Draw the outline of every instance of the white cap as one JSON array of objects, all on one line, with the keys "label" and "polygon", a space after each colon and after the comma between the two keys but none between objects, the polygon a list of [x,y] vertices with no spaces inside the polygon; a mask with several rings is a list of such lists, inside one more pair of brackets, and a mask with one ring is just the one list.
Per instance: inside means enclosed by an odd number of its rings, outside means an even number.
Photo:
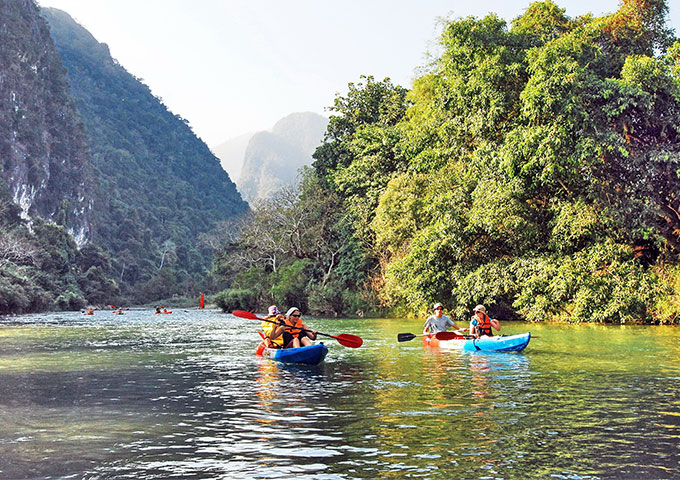
[{"label": "white cap", "polygon": [[286,316],[290,316],[292,314],[296,311],[300,311],[299,308],[295,307],[292,307],[287,311]]}]

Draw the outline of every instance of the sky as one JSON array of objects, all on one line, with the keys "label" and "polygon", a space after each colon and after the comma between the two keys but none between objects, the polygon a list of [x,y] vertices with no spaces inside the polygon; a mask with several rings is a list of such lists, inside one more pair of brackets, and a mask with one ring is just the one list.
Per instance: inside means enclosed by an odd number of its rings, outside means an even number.
[{"label": "sky", "polygon": [[[112,55],[127,71],[144,81],[172,112],[188,120],[195,133],[211,148],[243,134],[269,129],[280,119],[291,113],[309,111],[326,115],[337,94],[346,94],[348,82],[360,82],[360,75],[373,75],[378,81],[388,77],[396,84],[409,88],[419,68],[427,63],[427,52],[436,50],[436,40],[440,30],[438,18],[481,17],[492,11],[509,22],[523,13],[530,0],[153,0],[36,0],[40,6],[53,7],[67,12],[99,41],[108,45]],[[572,18],[589,12],[597,16],[617,11],[619,0],[555,0]],[[680,34],[680,0],[668,0],[670,25]]]}]

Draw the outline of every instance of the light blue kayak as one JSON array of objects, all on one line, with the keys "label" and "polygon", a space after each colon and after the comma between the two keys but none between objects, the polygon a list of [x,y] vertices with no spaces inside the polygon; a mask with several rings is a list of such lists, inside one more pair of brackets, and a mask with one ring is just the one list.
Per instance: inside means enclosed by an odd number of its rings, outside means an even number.
[{"label": "light blue kayak", "polygon": [[522,351],[528,344],[532,334],[528,332],[522,334],[485,337],[481,337],[477,339],[464,337],[447,340],[439,340],[433,336],[423,336],[423,346],[456,349],[471,352],[477,352],[481,351],[492,352],[515,352]]},{"label": "light blue kayak", "polygon": [[298,363],[312,365],[316,365],[322,362],[328,353],[328,348],[322,343],[296,348],[274,349],[265,348],[261,354],[281,362],[290,363]]}]

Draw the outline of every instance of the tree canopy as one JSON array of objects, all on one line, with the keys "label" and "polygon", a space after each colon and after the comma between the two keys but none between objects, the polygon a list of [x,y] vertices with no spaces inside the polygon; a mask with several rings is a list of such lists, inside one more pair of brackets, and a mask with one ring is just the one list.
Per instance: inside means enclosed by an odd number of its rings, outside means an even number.
[{"label": "tree canopy", "polygon": [[[571,18],[552,1],[535,2],[509,25],[495,15],[449,20],[440,36],[441,53],[408,90],[367,76],[336,98],[324,144],[316,151],[313,169],[307,172],[289,209],[317,219],[309,239],[335,245],[333,261],[309,249],[283,251],[278,264],[299,266],[289,274],[305,280],[297,287],[311,310],[345,314],[357,311],[419,313],[438,300],[458,315],[466,315],[474,304],[483,303],[502,318],[611,322],[679,322],[678,292],[680,241],[680,44],[666,25],[667,5],[663,0],[625,0],[618,11],[608,16]],[[272,266],[258,265],[255,278],[274,278]],[[267,301],[284,301],[275,287],[263,289]],[[246,248],[245,236],[228,248]]]}]

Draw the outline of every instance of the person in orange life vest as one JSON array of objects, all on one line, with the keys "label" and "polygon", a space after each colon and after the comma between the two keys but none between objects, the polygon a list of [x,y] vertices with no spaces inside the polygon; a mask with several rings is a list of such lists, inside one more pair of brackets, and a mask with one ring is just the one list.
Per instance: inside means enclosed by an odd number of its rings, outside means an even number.
[{"label": "person in orange life vest", "polygon": [[269,322],[261,322],[261,328],[265,335],[264,340],[265,346],[268,348],[282,348],[293,340],[292,335],[286,331],[285,318],[281,313],[276,305],[273,305],[268,308],[268,314],[265,318],[268,320],[277,322],[276,324]]},{"label": "person in orange life vest", "polygon": [[300,319],[301,315],[300,310],[296,307],[292,307],[287,311],[286,318],[286,330],[292,335],[293,339],[290,345],[286,343],[286,348],[290,347],[295,348],[312,345],[312,340],[316,340],[316,331],[308,331],[310,332],[299,330],[302,329],[310,330]]},{"label": "person in orange life vest", "polygon": [[478,338],[483,335],[486,336],[493,336],[492,328],[498,331],[501,329],[499,321],[495,319],[491,319],[486,313],[485,305],[477,305],[474,309],[474,314],[471,319],[470,324],[470,334]]}]

